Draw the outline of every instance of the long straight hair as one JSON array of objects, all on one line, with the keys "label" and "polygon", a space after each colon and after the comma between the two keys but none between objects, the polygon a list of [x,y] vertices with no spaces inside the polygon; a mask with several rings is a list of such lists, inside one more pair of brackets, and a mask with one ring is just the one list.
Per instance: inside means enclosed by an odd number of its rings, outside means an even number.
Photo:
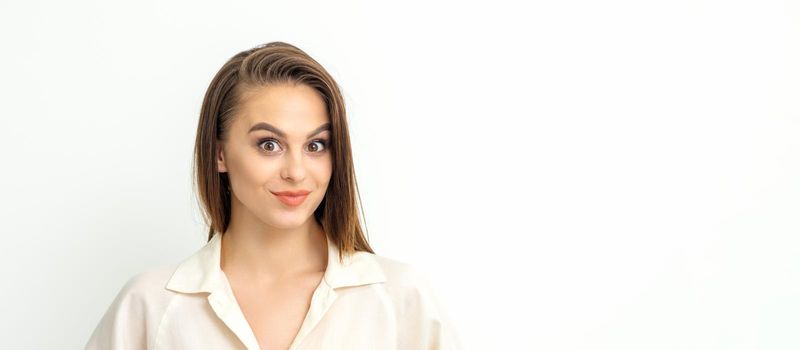
[{"label": "long straight hair", "polygon": [[332,77],[321,65],[302,50],[288,43],[278,41],[265,44],[240,52],[229,59],[214,76],[205,94],[200,113],[195,143],[193,164],[195,188],[208,229],[208,241],[217,233],[224,234],[231,219],[231,195],[228,174],[219,172],[215,158],[218,142],[227,139],[228,131],[241,104],[241,98],[247,91],[276,84],[305,84],[315,89],[324,100],[331,123],[330,150],[332,154],[332,173],[325,196],[313,215],[330,239],[338,245],[340,262],[347,255],[361,250],[374,254],[362,229],[356,204],[361,202],[356,182],[344,102],[338,86]]}]

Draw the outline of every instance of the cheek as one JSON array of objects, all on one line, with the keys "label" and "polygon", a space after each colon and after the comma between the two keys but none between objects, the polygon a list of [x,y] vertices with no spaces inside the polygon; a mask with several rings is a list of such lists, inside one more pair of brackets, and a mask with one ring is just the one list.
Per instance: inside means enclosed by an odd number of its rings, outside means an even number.
[{"label": "cheek", "polygon": [[318,179],[318,183],[322,186],[326,187],[329,181],[332,174],[332,164],[329,156],[321,161],[316,172],[316,176]]},{"label": "cheek", "polygon": [[257,155],[249,155],[238,158],[235,164],[236,167],[234,171],[238,172],[238,178],[248,187],[261,187],[263,184],[268,182],[276,176],[279,176],[280,167],[278,163],[268,161]]},{"label": "cheek", "polygon": [[307,169],[308,173],[307,174],[309,178],[309,185],[314,186],[319,197],[320,201],[325,194],[332,174],[332,168],[330,160],[318,159],[318,161],[311,163]]}]

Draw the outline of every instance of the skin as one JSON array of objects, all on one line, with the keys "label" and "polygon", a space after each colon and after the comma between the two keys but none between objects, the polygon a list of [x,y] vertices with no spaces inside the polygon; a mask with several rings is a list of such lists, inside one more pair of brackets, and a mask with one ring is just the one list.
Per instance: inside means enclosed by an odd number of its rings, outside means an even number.
[{"label": "skin", "polygon": [[[296,335],[308,310],[313,292],[319,284],[327,266],[327,246],[325,233],[312,215],[323,199],[332,173],[332,159],[326,144],[330,139],[330,130],[307,137],[310,133],[322,125],[330,122],[323,99],[314,89],[306,85],[281,84],[258,88],[245,94],[240,109],[217,153],[218,168],[220,172],[227,172],[231,183],[232,198],[231,221],[222,238],[221,267],[229,281],[236,298],[262,349],[287,349]],[[296,207],[287,206],[269,191],[302,190],[311,191],[303,203]],[[267,130],[247,131],[260,122],[269,123],[285,133],[285,138]]]}]

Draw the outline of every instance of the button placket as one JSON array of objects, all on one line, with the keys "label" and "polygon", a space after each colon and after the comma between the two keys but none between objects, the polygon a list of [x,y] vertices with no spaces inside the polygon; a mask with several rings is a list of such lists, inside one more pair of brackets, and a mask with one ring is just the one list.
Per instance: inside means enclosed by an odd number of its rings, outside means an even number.
[{"label": "button placket", "polygon": [[336,291],[332,288],[323,280],[313,294],[309,309],[298,333],[290,345],[289,350],[298,350],[303,341],[306,337],[314,328],[318,324],[337,297]]},{"label": "button placket", "polygon": [[231,291],[230,293],[226,290],[217,290],[208,295],[208,300],[212,308],[217,315],[223,322],[239,339],[248,349],[257,350],[261,350],[253,332],[235,300]]}]

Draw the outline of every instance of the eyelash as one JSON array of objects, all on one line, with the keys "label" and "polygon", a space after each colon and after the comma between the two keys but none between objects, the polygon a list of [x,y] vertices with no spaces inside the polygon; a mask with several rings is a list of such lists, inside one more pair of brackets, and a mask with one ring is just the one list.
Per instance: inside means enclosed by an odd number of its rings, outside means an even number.
[{"label": "eyelash", "polygon": [[[265,153],[274,153],[274,151],[268,151],[264,149],[264,148],[260,146],[266,142],[273,142],[280,143],[277,139],[269,137],[268,138],[264,138],[259,140],[256,146],[260,149],[259,150]],[[313,153],[320,153],[324,152],[328,150],[329,142],[328,140],[324,139],[314,139],[316,140],[312,140],[312,142],[318,142],[322,144],[324,150],[320,151],[312,152]]]}]

